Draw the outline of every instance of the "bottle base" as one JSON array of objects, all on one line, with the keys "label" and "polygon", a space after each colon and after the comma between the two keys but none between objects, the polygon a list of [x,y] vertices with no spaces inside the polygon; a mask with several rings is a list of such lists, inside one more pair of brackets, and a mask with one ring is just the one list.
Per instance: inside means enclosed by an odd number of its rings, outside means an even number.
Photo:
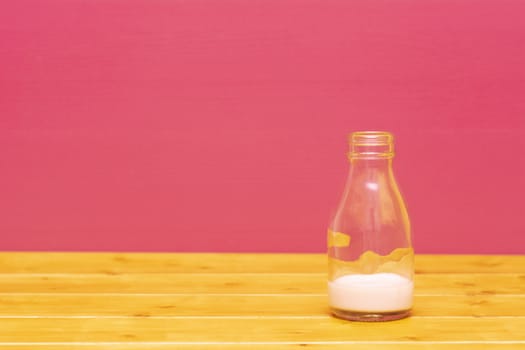
[{"label": "bottle base", "polygon": [[334,317],[342,319],[351,321],[368,322],[375,322],[392,321],[401,319],[410,316],[410,310],[404,310],[389,312],[362,312],[346,310],[339,309],[335,308],[331,308],[331,312]]}]

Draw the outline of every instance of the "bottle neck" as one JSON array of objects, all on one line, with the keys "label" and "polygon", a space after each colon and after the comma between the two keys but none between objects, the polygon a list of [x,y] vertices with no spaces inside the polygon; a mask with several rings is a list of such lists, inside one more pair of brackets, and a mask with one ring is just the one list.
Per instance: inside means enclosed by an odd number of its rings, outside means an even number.
[{"label": "bottle neck", "polygon": [[350,158],[350,164],[351,164],[349,173],[348,182],[358,186],[364,183],[371,189],[376,189],[394,181],[394,175],[392,165],[392,158],[365,159],[355,158]]},{"label": "bottle neck", "polygon": [[364,188],[369,196],[378,196],[385,191],[396,187],[394,174],[392,166],[392,158],[367,159],[351,158],[350,161],[350,166],[346,183],[346,192],[345,197],[350,193],[363,193],[362,190]]},{"label": "bottle neck", "polygon": [[349,159],[350,163],[353,168],[361,168],[359,169],[368,168],[380,169],[391,170],[392,168],[392,157],[386,158],[368,158],[350,157]]}]

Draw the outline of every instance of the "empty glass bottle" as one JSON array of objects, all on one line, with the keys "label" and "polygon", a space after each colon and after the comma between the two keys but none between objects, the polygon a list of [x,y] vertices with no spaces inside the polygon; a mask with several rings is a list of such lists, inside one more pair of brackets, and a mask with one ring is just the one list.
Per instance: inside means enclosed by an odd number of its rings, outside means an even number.
[{"label": "empty glass bottle", "polygon": [[390,132],[374,131],[353,132],[350,136],[350,171],[341,201],[328,230],[328,242],[329,276],[328,280],[329,300],[332,313],[337,317],[350,320],[365,321],[382,321],[399,319],[408,316],[412,306],[413,294],[413,251],[411,241],[409,217],[402,197],[395,180],[392,165],[392,159],[394,155],[393,136]]}]

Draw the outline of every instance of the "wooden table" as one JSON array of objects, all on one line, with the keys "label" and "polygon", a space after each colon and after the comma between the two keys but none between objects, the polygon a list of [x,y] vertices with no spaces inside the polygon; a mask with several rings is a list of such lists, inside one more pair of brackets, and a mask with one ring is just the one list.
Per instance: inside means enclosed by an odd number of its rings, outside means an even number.
[{"label": "wooden table", "polygon": [[50,349],[180,349],[184,350],[249,349],[349,349],[353,350],[374,349],[382,350],[401,349],[525,349],[525,256],[417,256],[417,269],[415,307],[412,318],[386,323],[354,323],[331,318],[327,312],[325,269],[326,258],[322,255],[278,254],[157,254],[65,253],[1,253],[0,261],[0,349],[35,350]]}]

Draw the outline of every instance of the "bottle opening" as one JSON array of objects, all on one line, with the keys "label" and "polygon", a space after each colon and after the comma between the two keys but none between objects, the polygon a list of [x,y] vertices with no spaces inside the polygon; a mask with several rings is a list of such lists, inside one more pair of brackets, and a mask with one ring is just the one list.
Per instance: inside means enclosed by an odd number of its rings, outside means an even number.
[{"label": "bottle opening", "polygon": [[394,155],[394,151],[393,134],[386,131],[358,131],[350,134],[349,139],[350,149],[349,158],[392,158]]}]

